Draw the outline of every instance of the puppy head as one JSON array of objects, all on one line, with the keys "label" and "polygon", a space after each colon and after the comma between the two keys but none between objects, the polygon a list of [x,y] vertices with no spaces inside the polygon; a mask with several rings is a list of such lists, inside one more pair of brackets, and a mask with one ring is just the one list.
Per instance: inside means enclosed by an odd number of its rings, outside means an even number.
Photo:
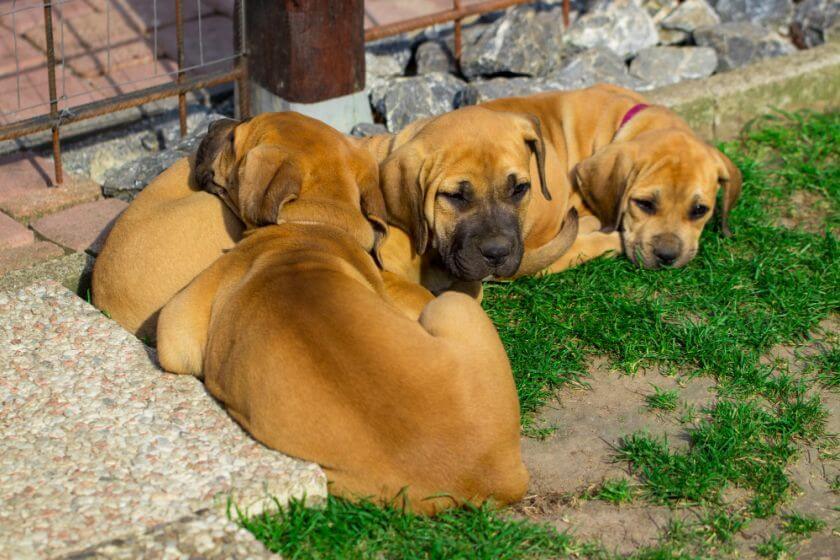
[{"label": "puppy head", "polygon": [[220,196],[242,220],[250,228],[290,221],[326,223],[339,226],[360,238],[371,237],[372,248],[376,254],[382,239],[387,232],[385,204],[379,187],[378,168],[374,159],[368,152],[350,143],[342,134],[321,122],[296,113],[265,113],[241,123],[227,119],[212,122],[196,153],[195,176],[201,188]]},{"label": "puppy head", "polygon": [[583,198],[608,230],[621,229],[625,252],[632,261],[647,268],[678,267],[685,265],[696,255],[701,232],[713,214],[718,190],[724,189],[721,225],[724,235],[729,236],[728,215],[741,194],[741,174],[728,158],[687,131],[672,130],[643,133],[630,141],[610,143],[576,166],[573,172],[573,179]]},{"label": "puppy head", "polygon": [[[417,133],[388,156],[380,166],[382,186],[391,222],[410,233],[417,253],[422,255],[430,246],[438,253],[443,264],[453,276],[470,281],[490,277],[510,277],[518,270],[523,254],[522,226],[531,195],[550,197],[544,182],[544,143],[538,118],[529,115],[494,111],[479,107],[466,107],[427,121]],[[542,194],[532,195],[531,164],[533,156],[542,189]]]}]

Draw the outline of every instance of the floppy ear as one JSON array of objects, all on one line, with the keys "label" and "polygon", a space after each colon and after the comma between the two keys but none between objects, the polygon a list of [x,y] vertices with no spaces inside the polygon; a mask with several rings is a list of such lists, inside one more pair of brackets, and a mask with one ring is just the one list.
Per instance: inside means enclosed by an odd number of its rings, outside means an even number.
[{"label": "floppy ear", "polygon": [[716,154],[721,161],[721,166],[718,173],[718,182],[724,191],[723,202],[720,221],[722,234],[726,237],[731,236],[731,231],[729,227],[728,220],[730,212],[737,202],[742,192],[742,175],[740,171],[726,155],[715,149]]},{"label": "floppy ear", "polygon": [[215,173],[217,160],[225,148],[231,148],[235,129],[240,122],[232,119],[220,119],[211,123],[196,152],[194,171],[196,182],[201,189],[219,195],[219,190],[225,186],[219,183]]},{"label": "floppy ear", "polygon": [[379,187],[379,176],[378,167],[374,167],[373,172],[365,174],[359,181],[361,211],[373,227],[374,232],[373,257],[379,266],[383,267],[380,251],[381,245],[388,233],[387,212],[382,192]]},{"label": "floppy ear", "polygon": [[249,151],[240,166],[238,173],[238,182],[236,196],[236,204],[243,220],[250,227],[273,224],[278,223],[280,211],[285,204],[296,199],[300,192],[302,177],[300,171],[284,151],[273,145],[260,145]]},{"label": "floppy ear", "polygon": [[584,201],[604,225],[602,231],[609,232],[617,229],[621,215],[621,209],[626,191],[635,178],[636,172],[630,147],[623,143],[609,144],[595,152],[592,156],[578,163],[572,171],[572,179]]},{"label": "floppy ear", "polygon": [[423,209],[424,189],[421,184],[422,157],[413,146],[405,145],[396,150],[380,164],[380,181],[390,223],[409,233],[412,239],[415,252],[419,255],[425,253],[429,240],[429,227]]},{"label": "floppy ear", "polygon": [[547,185],[545,167],[545,142],[542,134],[540,121],[538,117],[528,113],[522,115],[527,123],[523,135],[525,141],[531,151],[535,156],[537,162],[538,172],[541,187],[541,191],[546,200],[551,200],[552,198]]}]

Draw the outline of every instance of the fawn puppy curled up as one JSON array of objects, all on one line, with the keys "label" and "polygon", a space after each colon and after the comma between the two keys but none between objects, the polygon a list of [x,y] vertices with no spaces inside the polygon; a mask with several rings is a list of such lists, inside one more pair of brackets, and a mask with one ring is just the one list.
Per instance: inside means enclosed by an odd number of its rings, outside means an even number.
[{"label": "fawn puppy curled up", "polygon": [[118,218],[95,262],[92,277],[92,302],[127,330],[151,343],[155,338],[158,312],[174,295],[241,238],[244,226],[237,216],[217,197],[199,188],[194,178],[194,157],[180,159],[150,183]]},{"label": "fawn puppy curled up", "polygon": [[196,167],[200,185],[224,198],[249,228],[243,240],[202,273],[162,309],[157,329],[160,363],[171,372],[198,375],[238,422],[259,441],[290,455],[321,464],[330,480],[330,492],[351,498],[372,497],[381,501],[397,500],[416,512],[431,513],[467,501],[506,504],[522,497],[528,478],[520,454],[518,401],[508,360],[494,327],[477,302],[463,294],[447,292],[436,298],[417,285],[418,300],[426,302],[416,319],[394,302],[375,259],[387,228],[377,165],[371,155],[325,124],[294,113],[264,114],[244,123],[226,122],[213,126],[199,151]]}]

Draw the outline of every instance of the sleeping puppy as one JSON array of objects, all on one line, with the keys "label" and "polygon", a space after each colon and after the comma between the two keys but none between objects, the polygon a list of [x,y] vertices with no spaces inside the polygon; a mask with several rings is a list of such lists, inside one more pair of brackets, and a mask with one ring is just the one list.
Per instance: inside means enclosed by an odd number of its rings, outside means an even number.
[{"label": "sleeping puppy", "polygon": [[243,231],[243,223],[218,198],[200,189],[194,178],[194,157],[178,161],[149,184],[117,220],[95,262],[92,277],[92,302],[127,330],[150,343],[154,341],[158,312],[173,296],[240,239]]},{"label": "sleeping puppy", "polygon": [[682,267],[696,255],[701,232],[712,216],[718,190],[723,189],[721,224],[724,235],[729,235],[728,217],[741,192],[741,173],[724,154],[700,140],[677,114],[661,106],[649,106],[639,94],[616,86],[600,84],[584,90],[546,93],[491,101],[480,106],[505,113],[512,111],[531,113],[539,118],[546,141],[546,176],[553,203],[528,207],[528,216],[532,221],[531,236],[550,240],[557,230],[557,219],[572,205],[581,215],[581,234],[567,253],[545,270],[556,272],[610,251],[623,253],[634,262],[646,268]]},{"label": "sleeping puppy", "polygon": [[519,499],[525,493],[528,478],[520,454],[518,401],[507,357],[491,322],[474,300],[462,294],[447,293],[435,298],[417,285],[418,299],[427,302],[417,320],[406,316],[392,301],[375,260],[384,229],[385,206],[378,184],[378,166],[369,154],[326,125],[295,113],[264,114],[235,127],[211,130],[197,162],[203,186],[223,197],[251,229],[240,243],[208,268],[162,309],[158,329],[159,359],[165,370],[202,377],[209,391],[254,438],[287,454],[321,464],[331,483],[330,492],[351,498],[370,497],[429,514],[466,501],[505,504]]},{"label": "sleeping puppy", "polygon": [[479,280],[493,278],[508,278],[536,272],[553,262],[565,252],[576,237],[577,223],[575,214],[564,221],[565,213],[557,221],[557,229],[550,239],[540,239],[537,247],[528,242],[530,225],[527,208],[551,198],[546,185],[545,146],[538,119],[524,112],[497,112],[478,107],[468,107],[443,115],[414,122],[397,135],[382,135],[354,141],[371,151],[380,163],[380,177],[392,232],[382,249],[384,268],[422,284],[434,292],[457,287],[469,292],[480,288]]}]

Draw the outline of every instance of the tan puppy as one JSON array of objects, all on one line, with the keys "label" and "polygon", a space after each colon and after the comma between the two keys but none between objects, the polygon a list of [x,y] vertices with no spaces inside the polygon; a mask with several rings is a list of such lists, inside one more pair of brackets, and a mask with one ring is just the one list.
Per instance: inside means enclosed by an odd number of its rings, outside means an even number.
[{"label": "tan puppy", "polygon": [[199,189],[193,175],[193,158],[184,158],[165,171],[144,189],[118,219],[95,262],[92,278],[92,299],[95,306],[106,312],[123,327],[150,342],[154,340],[158,312],[172,297],[241,238],[243,226],[237,217],[216,197]]},{"label": "tan puppy", "polygon": [[277,223],[254,230],[166,305],[159,320],[159,357],[164,368],[177,373],[203,374],[207,388],[252,435],[272,448],[322,464],[331,482],[330,492],[349,497],[374,497],[429,514],[463,501],[508,503],[522,497],[528,482],[520,454],[518,401],[508,361],[495,329],[478,304],[464,294],[448,293],[434,299],[421,288],[429,301],[418,320],[409,319],[392,303],[374,258],[383,228],[384,202],[378,187],[378,169],[372,157],[328,126],[302,116],[289,113],[260,116],[239,126],[211,131],[198,163],[208,187],[224,195],[250,225]]},{"label": "tan puppy", "polygon": [[648,268],[683,266],[697,254],[700,233],[713,214],[719,187],[724,190],[721,224],[725,235],[729,234],[727,219],[741,192],[741,173],[724,154],[700,140],[676,114],[663,107],[646,105],[643,97],[623,88],[602,84],[578,91],[545,93],[524,97],[493,100],[480,106],[493,110],[527,112],[539,117],[546,142],[546,176],[552,199],[550,203],[531,204],[527,211],[533,240],[548,240],[557,233],[559,219],[570,205],[577,208],[585,225],[571,250],[546,270],[555,272],[610,251],[622,251],[634,262]]},{"label": "tan puppy", "polygon": [[530,226],[525,210],[547,202],[550,197],[542,177],[552,170],[545,161],[545,147],[538,119],[524,112],[497,112],[478,107],[466,107],[441,116],[414,122],[396,136],[386,135],[357,140],[380,160],[380,175],[391,226],[397,226],[381,250],[385,269],[419,282],[435,292],[450,288],[457,281],[474,282],[489,278],[508,278],[538,271],[559,258],[575,239],[577,228],[576,215],[564,223],[565,212],[558,218],[553,235],[533,245],[528,241]]}]

